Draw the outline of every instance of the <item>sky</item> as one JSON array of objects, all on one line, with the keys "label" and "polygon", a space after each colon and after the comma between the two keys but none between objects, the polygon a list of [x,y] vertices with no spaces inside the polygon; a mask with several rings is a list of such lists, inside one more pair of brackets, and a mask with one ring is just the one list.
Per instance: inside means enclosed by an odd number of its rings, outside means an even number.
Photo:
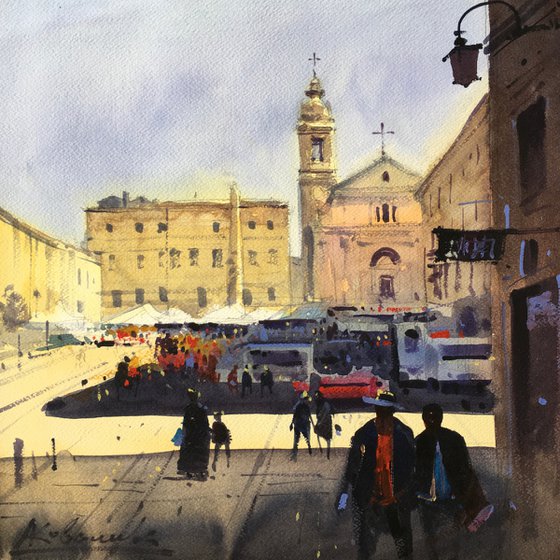
[{"label": "sky", "polygon": [[[452,48],[458,17],[474,3],[463,0],[200,0],[3,0],[0,13],[0,206],[49,234],[78,245],[84,238],[85,218],[82,210],[106,196],[128,190],[132,197],[143,195],[160,201],[223,198],[232,179],[245,197],[283,199],[291,204],[291,252],[299,253],[297,201],[298,161],[296,127],[298,110],[313,71],[309,58],[318,53],[317,71],[336,120],[336,146],[339,178],[344,178],[373,161],[380,153],[380,137],[372,135],[382,121],[396,134],[387,137],[386,152],[412,169],[424,174],[444,152],[488,88],[486,60],[481,54],[481,80],[466,89],[452,84],[451,67],[441,59]],[[489,30],[485,8],[469,13],[463,24],[470,42],[482,42]]]}]

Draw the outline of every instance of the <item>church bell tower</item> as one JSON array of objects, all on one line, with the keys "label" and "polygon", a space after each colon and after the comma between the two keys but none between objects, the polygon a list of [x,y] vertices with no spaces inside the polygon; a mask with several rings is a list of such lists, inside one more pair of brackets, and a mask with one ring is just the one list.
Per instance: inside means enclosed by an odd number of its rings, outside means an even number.
[{"label": "church bell tower", "polygon": [[329,103],[323,100],[324,94],[320,81],[314,73],[313,77],[305,94],[308,98],[301,103],[297,127],[300,160],[299,179],[300,208],[302,239],[302,262],[304,274],[304,297],[308,302],[321,298],[316,289],[317,267],[317,245],[320,236],[321,218],[328,204],[328,200],[332,187],[337,183],[334,144],[335,125]]}]

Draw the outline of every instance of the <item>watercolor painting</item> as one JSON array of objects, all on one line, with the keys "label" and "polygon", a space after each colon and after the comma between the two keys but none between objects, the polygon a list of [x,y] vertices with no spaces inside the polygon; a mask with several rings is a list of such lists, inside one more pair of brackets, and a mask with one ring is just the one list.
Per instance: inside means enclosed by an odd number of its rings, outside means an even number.
[{"label": "watercolor painting", "polygon": [[553,0],[338,1],[8,0],[1,6],[0,31],[0,388],[0,559],[361,559],[494,560],[559,558],[560,434],[560,2]]}]

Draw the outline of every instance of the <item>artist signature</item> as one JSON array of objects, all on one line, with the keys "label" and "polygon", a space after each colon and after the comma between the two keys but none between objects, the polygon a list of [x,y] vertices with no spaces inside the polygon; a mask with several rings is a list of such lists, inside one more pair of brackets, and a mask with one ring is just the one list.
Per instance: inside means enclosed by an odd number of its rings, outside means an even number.
[{"label": "artist signature", "polygon": [[[124,543],[138,547],[154,549],[159,548],[160,544],[156,530],[145,526],[146,517],[142,518],[130,532],[89,534],[80,528],[80,518],[76,517],[62,526],[57,527],[48,522],[40,525],[35,518],[31,519],[14,544],[12,554],[35,552],[48,553],[61,546],[65,548],[95,544],[100,545],[118,545]],[[173,551],[161,549],[160,553],[164,556],[171,556]]]}]

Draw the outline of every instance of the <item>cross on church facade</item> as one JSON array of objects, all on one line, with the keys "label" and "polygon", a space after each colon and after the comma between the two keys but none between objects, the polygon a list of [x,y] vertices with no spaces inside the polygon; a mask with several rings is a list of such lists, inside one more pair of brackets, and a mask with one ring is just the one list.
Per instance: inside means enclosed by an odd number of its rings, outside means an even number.
[{"label": "cross on church facade", "polygon": [[316,63],[321,60],[318,56],[317,58],[315,51],[313,54],[313,57],[308,59],[308,60],[313,62],[313,76],[316,77]]},{"label": "cross on church facade", "polygon": [[372,132],[372,134],[377,135],[381,135],[381,155],[384,156],[385,154],[385,134],[395,134],[395,132],[393,131],[385,131],[384,123],[382,121],[380,124],[380,131],[376,131]]}]

